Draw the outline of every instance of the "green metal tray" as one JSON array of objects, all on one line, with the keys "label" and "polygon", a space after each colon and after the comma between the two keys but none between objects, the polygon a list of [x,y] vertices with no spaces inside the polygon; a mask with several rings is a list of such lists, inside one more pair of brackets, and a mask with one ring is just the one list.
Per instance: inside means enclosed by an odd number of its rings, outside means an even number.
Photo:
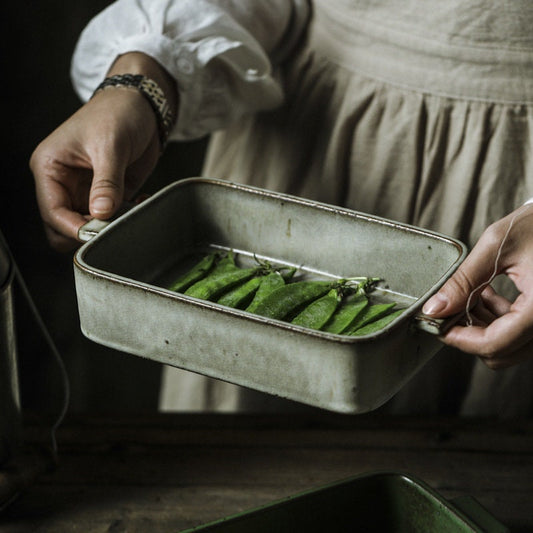
[{"label": "green metal tray", "polygon": [[183,533],[204,532],[235,533],[321,533],[325,532],[428,533],[482,532],[489,533],[508,533],[508,529],[491,516],[476,500],[468,496],[449,501],[443,498],[423,482],[405,474],[393,472],[378,472],[354,477],[280,500],[264,506],[181,532]]}]

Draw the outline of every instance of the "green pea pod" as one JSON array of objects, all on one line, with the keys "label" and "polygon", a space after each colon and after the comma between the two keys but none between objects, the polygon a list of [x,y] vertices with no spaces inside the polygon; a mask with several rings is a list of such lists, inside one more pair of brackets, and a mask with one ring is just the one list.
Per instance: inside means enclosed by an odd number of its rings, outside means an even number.
[{"label": "green pea pod", "polygon": [[332,287],[333,283],[330,281],[315,280],[311,281],[302,281],[286,284],[276,289],[265,297],[265,298],[256,308],[255,313],[259,315],[280,320],[284,319],[295,312],[303,306],[320,297],[327,293]]},{"label": "green pea pod", "polygon": [[206,276],[213,266],[218,256],[218,253],[211,253],[204,257],[189,270],[173,282],[169,289],[176,292],[182,292],[193,284]]},{"label": "green pea pod", "polygon": [[232,251],[230,251],[218,261],[210,274],[217,274],[221,272],[233,271],[239,268],[236,264],[234,255]]},{"label": "green pea pod", "polygon": [[297,268],[293,267],[289,267],[286,269],[284,268],[280,273],[283,278],[286,282],[290,281],[293,277],[297,270]]},{"label": "green pea pod", "polygon": [[233,308],[240,309],[244,308],[251,301],[262,282],[262,277],[254,277],[241,284],[227,292],[220,297],[217,302],[222,305]]},{"label": "green pea pod", "polygon": [[266,297],[269,294],[278,288],[285,285],[286,281],[284,276],[278,272],[274,271],[261,278],[259,287],[252,300],[246,309],[249,312],[255,312],[257,308]]},{"label": "green pea pod", "polygon": [[320,330],[331,317],[340,303],[341,297],[338,289],[335,288],[330,290],[325,296],[320,297],[309,304],[299,313],[295,317],[291,322],[293,324],[303,326],[313,329]]},{"label": "green pea pod", "polygon": [[364,326],[389,314],[396,304],[394,303],[382,303],[378,304],[368,305],[355,321],[344,333],[347,335],[353,335],[355,331]]},{"label": "green pea pod", "polygon": [[403,309],[398,309],[378,319],[373,321],[362,327],[356,330],[351,334],[354,336],[360,336],[376,332],[383,328],[398,316],[405,310]]},{"label": "green pea pod", "polygon": [[253,277],[263,267],[253,267],[244,269],[238,268],[233,270],[223,271],[216,273],[211,273],[210,275],[194,284],[185,291],[186,295],[201,299],[213,301],[220,297],[220,295],[229,290]]},{"label": "green pea pod", "polygon": [[369,304],[368,298],[364,294],[358,293],[352,297],[349,297],[339,305],[336,311],[328,321],[322,328],[322,331],[331,333],[340,334],[347,330],[350,326],[364,310]]}]

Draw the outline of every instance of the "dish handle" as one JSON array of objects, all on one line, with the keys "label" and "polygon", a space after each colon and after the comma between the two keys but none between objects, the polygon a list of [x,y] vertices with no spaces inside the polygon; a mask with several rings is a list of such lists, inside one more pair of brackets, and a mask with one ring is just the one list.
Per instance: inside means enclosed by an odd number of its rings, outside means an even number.
[{"label": "dish handle", "polygon": [[135,206],[136,204],[129,202],[125,202],[120,208],[114,216],[106,220],[102,220],[94,218],[81,226],[78,230],[78,239],[82,242],[87,242],[97,235],[112,222]]},{"label": "dish handle", "polygon": [[435,335],[440,336],[444,335],[447,331],[463,317],[464,317],[464,313],[459,313],[450,317],[442,318],[435,318],[421,313],[413,316],[413,324],[417,329]]},{"label": "dish handle", "polygon": [[83,225],[78,229],[78,239],[82,242],[87,242],[95,236],[110,223],[110,220],[100,220],[95,218],[91,220]]}]

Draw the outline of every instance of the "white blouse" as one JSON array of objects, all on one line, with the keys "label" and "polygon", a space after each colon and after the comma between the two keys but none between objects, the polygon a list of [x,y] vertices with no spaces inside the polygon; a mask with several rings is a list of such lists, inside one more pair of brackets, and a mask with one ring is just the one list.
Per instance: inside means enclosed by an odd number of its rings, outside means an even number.
[{"label": "white blouse", "polygon": [[309,15],[308,0],[118,0],[90,21],[79,37],[72,60],[71,75],[75,89],[82,100],[87,101],[118,55],[133,51],[142,52],[156,59],[176,80],[179,92],[180,103],[178,120],[170,136],[174,140],[188,140],[201,137],[224,127],[244,114],[278,107],[283,99],[283,92],[273,67],[291,51],[306,25]]},{"label": "white blouse", "polygon": [[180,104],[177,121],[170,135],[169,140],[189,140],[205,136],[212,132],[226,127],[246,114],[275,108],[283,102],[283,90],[274,67],[291,52],[305,28],[310,16],[309,0],[117,0],[90,21],[80,36],[72,58],[71,75],[75,89],[82,100],[87,101],[119,55],[134,51],[142,52],[154,58],[173,76],[177,83]]}]

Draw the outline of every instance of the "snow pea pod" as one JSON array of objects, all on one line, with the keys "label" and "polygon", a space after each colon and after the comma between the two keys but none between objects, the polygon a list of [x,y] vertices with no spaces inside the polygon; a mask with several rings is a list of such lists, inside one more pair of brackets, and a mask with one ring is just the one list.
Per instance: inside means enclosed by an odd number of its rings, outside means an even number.
[{"label": "snow pea pod", "polygon": [[253,313],[265,298],[273,291],[285,285],[288,280],[293,276],[296,270],[295,268],[292,268],[283,274],[278,271],[271,272],[262,278],[258,289],[248,307],[246,307],[246,311]]},{"label": "snow pea pod", "polygon": [[201,299],[213,301],[217,299],[220,295],[229,290],[253,277],[263,267],[254,267],[245,269],[237,268],[232,270],[215,272],[211,273],[210,275],[194,284],[185,291],[186,295]]},{"label": "snow pea pod", "polygon": [[351,334],[354,336],[360,336],[376,332],[383,328],[398,316],[405,310],[403,309],[398,309],[378,319],[373,321],[362,327],[356,330]]},{"label": "snow pea pod", "polygon": [[217,303],[233,308],[240,309],[244,308],[251,301],[262,282],[262,277],[253,277],[222,295],[217,301]]},{"label": "snow pea pod", "polygon": [[321,329],[326,332],[338,334],[341,334],[350,327],[350,326],[369,304],[368,298],[364,294],[356,293],[353,297],[349,297],[341,303],[328,321]]},{"label": "snow pea pod", "polygon": [[307,281],[302,281],[286,284],[276,289],[265,297],[255,310],[256,314],[270,318],[282,320],[295,312],[303,306],[320,297],[327,293],[333,286],[335,282],[319,280],[311,280]]},{"label": "snow pea pod", "polygon": [[297,268],[293,267],[286,267],[288,268],[283,267],[280,271],[281,275],[285,281],[286,282],[290,281],[293,277],[297,270]]},{"label": "snow pea pod", "polygon": [[313,301],[309,304],[299,313],[292,319],[291,323],[317,330],[321,329],[324,325],[331,317],[339,305],[341,298],[340,290],[337,288],[333,288],[324,295]]},{"label": "snow pea pod", "polygon": [[368,305],[363,312],[359,316],[343,334],[352,335],[356,332],[355,331],[389,314],[395,306],[395,303],[381,303],[377,304]]},{"label": "snow pea pod", "polygon": [[177,292],[181,292],[185,290],[193,284],[206,276],[213,266],[218,256],[218,253],[212,253],[205,256],[190,269],[177,279],[173,283],[169,288],[171,290]]},{"label": "snow pea pod", "polygon": [[232,251],[229,251],[226,255],[219,259],[212,271],[211,274],[217,274],[223,272],[235,270],[239,268],[236,264],[234,255]]}]

